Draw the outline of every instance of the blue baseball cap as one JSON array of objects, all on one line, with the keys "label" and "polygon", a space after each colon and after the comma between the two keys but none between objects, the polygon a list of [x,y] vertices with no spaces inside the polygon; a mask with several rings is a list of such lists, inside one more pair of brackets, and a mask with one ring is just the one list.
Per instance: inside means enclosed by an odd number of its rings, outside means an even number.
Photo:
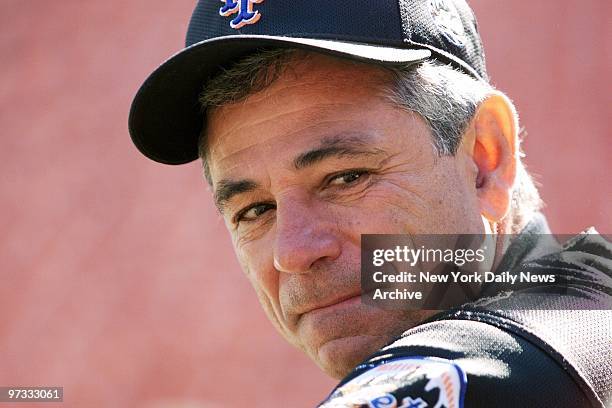
[{"label": "blue baseball cap", "polygon": [[475,17],[465,0],[199,0],[193,13],[188,29],[185,48],[165,61],[145,80],[133,100],[129,117],[129,132],[136,147],[147,157],[157,162],[178,165],[198,159],[198,146],[205,119],[199,97],[208,80],[240,58],[259,50],[274,48],[297,48],[376,64],[399,65],[433,58],[451,64],[458,69],[480,80],[487,81],[484,53]]}]

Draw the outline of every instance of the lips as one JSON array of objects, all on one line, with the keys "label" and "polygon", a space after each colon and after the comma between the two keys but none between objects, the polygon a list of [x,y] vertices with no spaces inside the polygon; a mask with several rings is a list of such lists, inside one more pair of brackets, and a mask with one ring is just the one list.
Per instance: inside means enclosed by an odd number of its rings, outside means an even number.
[{"label": "lips", "polygon": [[291,314],[292,320],[295,325],[299,325],[300,320],[306,315],[310,316],[320,314],[339,312],[360,302],[361,298],[361,292],[358,292],[349,294],[333,298],[333,299],[320,302],[303,308],[299,313]]},{"label": "lips", "polygon": [[341,312],[347,310],[349,306],[355,307],[355,303],[359,302],[362,292],[361,283],[359,279],[359,274],[354,272],[358,269],[347,264],[342,268],[323,268],[316,270],[309,274],[287,276],[280,284],[278,295],[280,314],[290,330],[296,329],[302,319],[305,315],[312,316],[332,315],[334,311]]},{"label": "lips", "polygon": [[317,311],[321,311],[325,309],[330,310],[351,304],[360,299],[361,293],[352,294],[341,297],[333,300],[316,306],[304,313],[309,313]]}]

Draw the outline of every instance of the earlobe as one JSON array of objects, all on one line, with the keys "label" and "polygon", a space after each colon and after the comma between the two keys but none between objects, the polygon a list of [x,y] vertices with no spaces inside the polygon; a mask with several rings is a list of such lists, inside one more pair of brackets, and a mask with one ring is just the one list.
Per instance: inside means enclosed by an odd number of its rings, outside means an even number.
[{"label": "earlobe", "polygon": [[518,155],[517,115],[511,101],[503,93],[495,92],[485,99],[479,106],[475,114],[472,124],[474,135],[474,141],[472,158],[478,170],[475,183],[480,207],[481,214],[491,222],[498,222],[509,212],[514,182],[516,178]]}]

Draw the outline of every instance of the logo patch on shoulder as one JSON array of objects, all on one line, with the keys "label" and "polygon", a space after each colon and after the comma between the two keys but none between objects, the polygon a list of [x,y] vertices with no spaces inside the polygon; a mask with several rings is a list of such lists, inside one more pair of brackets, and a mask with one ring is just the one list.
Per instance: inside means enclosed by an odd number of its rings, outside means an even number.
[{"label": "logo patch on shoulder", "polygon": [[234,29],[239,29],[245,25],[250,24],[255,24],[262,17],[259,11],[253,9],[253,4],[263,2],[263,0],[220,0],[226,4],[219,9],[219,14],[226,17],[238,13],[230,22],[230,27]]},{"label": "logo patch on shoulder", "polygon": [[320,407],[325,408],[356,406],[376,408],[463,408],[467,382],[467,376],[461,367],[449,360],[431,357],[408,357],[386,361],[366,371],[335,390],[330,396]]}]

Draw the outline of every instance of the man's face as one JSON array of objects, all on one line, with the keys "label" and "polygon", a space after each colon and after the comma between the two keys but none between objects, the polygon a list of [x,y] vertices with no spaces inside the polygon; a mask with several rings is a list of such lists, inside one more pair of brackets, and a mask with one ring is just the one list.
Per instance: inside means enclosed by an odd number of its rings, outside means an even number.
[{"label": "man's face", "polygon": [[478,208],[473,166],[465,148],[452,157],[438,157],[433,149],[431,132],[421,116],[400,109],[382,97],[381,89],[386,77],[380,69],[322,56],[312,55],[292,64],[272,85],[240,102],[214,109],[208,117],[208,159],[215,197],[231,234],[237,256],[266,313],[275,326],[289,342],[302,349],[324,370],[333,377],[340,378],[367,356],[432,313],[382,310],[360,303],[360,235],[367,233],[397,234],[442,233],[483,233],[483,224]]}]

